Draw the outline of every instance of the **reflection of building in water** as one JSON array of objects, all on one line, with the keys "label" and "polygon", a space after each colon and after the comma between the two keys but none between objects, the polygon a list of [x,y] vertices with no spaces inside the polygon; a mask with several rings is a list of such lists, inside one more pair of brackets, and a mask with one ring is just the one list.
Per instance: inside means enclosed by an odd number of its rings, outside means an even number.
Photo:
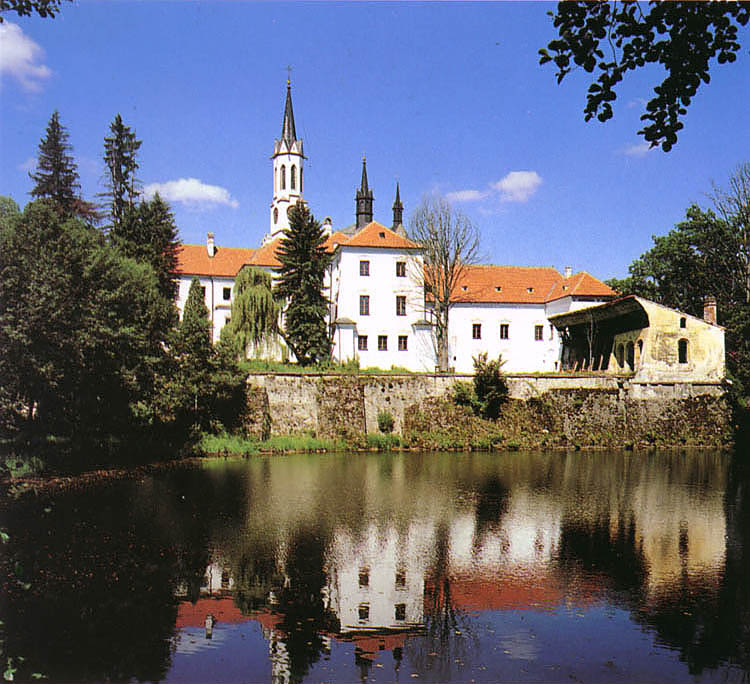
[{"label": "reflection of building in water", "polygon": [[379,630],[404,630],[422,627],[424,619],[423,595],[424,591],[425,563],[434,535],[432,526],[413,523],[406,531],[398,530],[392,525],[384,529],[372,524],[361,535],[355,536],[343,528],[337,529],[327,562],[329,606],[339,620],[342,633]]}]

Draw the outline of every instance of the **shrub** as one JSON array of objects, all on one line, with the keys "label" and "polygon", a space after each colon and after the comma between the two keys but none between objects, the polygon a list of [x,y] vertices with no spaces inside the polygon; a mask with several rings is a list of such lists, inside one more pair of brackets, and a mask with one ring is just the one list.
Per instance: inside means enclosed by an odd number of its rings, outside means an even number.
[{"label": "shrub", "polygon": [[502,404],[508,400],[508,389],[507,382],[500,369],[504,363],[500,355],[495,361],[488,361],[486,351],[473,358],[475,373],[473,381],[474,389],[478,406],[478,412],[482,417],[493,420],[498,418]]},{"label": "shrub", "polygon": [[378,427],[381,433],[385,434],[392,433],[394,426],[394,419],[390,412],[386,410],[381,410],[378,412],[377,419]]},{"label": "shrub", "polygon": [[476,415],[478,412],[478,404],[476,395],[472,384],[464,382],[456,382],[453,386],[451,392],[451,396],[453,403],[459,406],[464,406],[470,408]]},{"label": "shrub", "polygon": [[388,451],[401,446],[401,440],[399,435],[371,433],[366,436],[366,443],[369,448],[375,448],[381,451]]}]

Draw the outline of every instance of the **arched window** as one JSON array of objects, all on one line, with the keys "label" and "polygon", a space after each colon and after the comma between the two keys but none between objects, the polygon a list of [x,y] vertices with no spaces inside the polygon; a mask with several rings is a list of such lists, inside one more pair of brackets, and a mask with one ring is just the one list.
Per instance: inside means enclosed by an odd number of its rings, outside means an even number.
[{"label": "arched window", "polygon": [[292,165],[291,169],[290,178],[290,188],[294,190],[295,188],[296,190],[296,166]]},{"label": "arched window", "polygon": [[277,224],[278,220],[278,209],[276,206],[273,211],[273,218],[274,224]]},{"label": "arched window", "polygon": [[688,340],[683,338],[678,341],[678,360],[680,364],[688,364]]},{"label": "arched window", "polygon": [[280,169],[280,189],[284,190],[286,187],[286,169],[285,165],[282,165]]},{"label": "arched window", "polygon": [[303,169],[304,168],[300,167],[299,172],[299,188],[301,195],[303,192]]},{"label": "arched window", "polygon": [[634,343],[631,341],[627,343],[626,352],[626,358],[628,370],[633,371],[635,366],[635,350]]},{"label": "arched window", "polygon": [[616,356],[619,369],[622,370],[624,366],[624,345],[620,343],[617,347]]}]

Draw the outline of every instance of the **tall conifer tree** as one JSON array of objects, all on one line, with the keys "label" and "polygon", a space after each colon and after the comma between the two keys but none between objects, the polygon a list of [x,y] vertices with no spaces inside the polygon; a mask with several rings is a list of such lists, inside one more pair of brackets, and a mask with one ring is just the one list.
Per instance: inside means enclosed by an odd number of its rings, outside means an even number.
[{"label": "tall conifer tree", "polygon": [[134,131],[124,124],[121,115],[118,113],[110,126],[111,135],[104,138],[104,161],[107,169],[106,176],[107,192],[101,194],[109,199],[109,214],[113,225],[118,225],[123,219],[126,209],[133,206],[137,197],[137,180],[134,174],[139,167],[136,156],[142,142],[137,139]]},{"label": "tall conifer tree", "polygon": [[331,348],[327,327],[328,303],[323,292],[325,273],[331,259],[322,246],[326,238],[320,225],[301,200],[289,212],[290,227],[285,231],[277,255],[281,265],[277,293],[279,297],[288,300],[284,312],[284,337],[302,366],[329,358]]},{"label": "tall conifer tree", "polygon": [[45,137],[40,141],[36,172],[28,174],[35,184],[30,193],[34,198],[52,198],[64,215],[92,219],[98,218],[93,205],[80,198],[80,186],[77,166],[71,154],[72,148],[67,130],[60,122],[58,111],[54,111],[48,124]]},{"label": "tall conifer tree", "polygon": [[153,199],[144,201],[134,207],[126,206],[122,221],[113,225],[110,235],[111,242],[126,255],[138,261],[151,265],[157,276],[160,291],[166,298],[173,300],[177,293],[177,252],[179,244],[178,230],[169,206],[157,193]]}]

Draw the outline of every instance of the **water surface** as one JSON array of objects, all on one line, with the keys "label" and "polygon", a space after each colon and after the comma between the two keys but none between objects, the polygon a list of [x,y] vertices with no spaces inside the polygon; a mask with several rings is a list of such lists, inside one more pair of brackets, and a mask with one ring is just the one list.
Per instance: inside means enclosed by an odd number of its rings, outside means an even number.
[{"label": "water surface", "polygon": [[320,455],[221,460],[152,476],[138,482],[121,482],[30,498],[3,511],[7,534],[2,608],[7,655],[25,658],[17,674],[44,673],[53,681],[275,682],[318,681],[550,681],[619,682],[746,681],[750,672],[750,588],[748,475],[726,454],[710,453],[575,453]]}]

